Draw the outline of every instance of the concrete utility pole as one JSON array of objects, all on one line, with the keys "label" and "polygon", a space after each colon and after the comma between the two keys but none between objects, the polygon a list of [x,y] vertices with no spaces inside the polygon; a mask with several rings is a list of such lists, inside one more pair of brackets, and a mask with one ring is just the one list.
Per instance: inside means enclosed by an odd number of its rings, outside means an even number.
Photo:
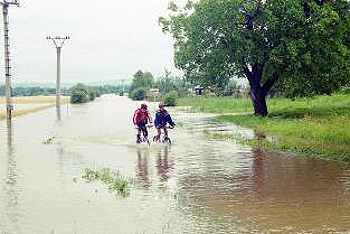
[{"label": "concrete utility pole", "polygon": [[122,96],[124,96],[124,85],[125,79],[121,79],[122,85]]},{"label": "concrete utility pole", "polygon": [[47,38],[48,40],[52,40],[54,44],[57,51],[57,71],[56,90],[56,107],[59,107],[60,105],[60,73],[61,55],[61,49],[63,45],[66,40],[70,39],[70,37],[69,36],[63,37],[55,36],[57,37],[52,37],[48,36]]},{"label": "concrete utility pole", "polygon": [[4,57],[5,63],[4,61],[5,69],[5,78],[6,106],[6,115],[8,120],[10,120],[12,116],[12,110],[13,110],[11,85],[10,60],[10,50],[9,29],[9,24],[8,9],[9,5],[15,5],[19,7],[19,3],[17,0],[13,0],[10,2],[4,0],[0,3],[2,6],[3,15],[4,33]]}]

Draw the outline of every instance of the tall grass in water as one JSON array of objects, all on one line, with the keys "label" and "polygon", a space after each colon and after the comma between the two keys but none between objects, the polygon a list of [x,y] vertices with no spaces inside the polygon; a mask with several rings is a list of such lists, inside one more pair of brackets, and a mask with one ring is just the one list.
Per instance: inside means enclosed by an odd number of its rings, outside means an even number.
[{"label": "tall grass in water", "polygon": [[116,191],[119,196],[125,197],[129,196],[130,192],[131,184],[131,180],[123,178],[120,174],[119,172],[111,171],[110,169],[96,170],[89,169],[85,169],[84,174],[82,178],[87,180],[88,182],[95,181],[100,181],[107,185],[109,190],[114,191]]}]

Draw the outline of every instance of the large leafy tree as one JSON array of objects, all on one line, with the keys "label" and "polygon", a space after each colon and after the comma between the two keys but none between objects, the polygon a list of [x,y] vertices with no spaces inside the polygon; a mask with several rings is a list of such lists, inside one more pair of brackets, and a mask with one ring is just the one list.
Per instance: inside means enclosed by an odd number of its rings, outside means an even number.
[{"label": "large leafy tree", "polygon": [[200,0],[196,1],[190,1],[182,8],[173,3],[169,4],[170,16],[165,18],[161,17],[159,21],[164,31],[172,34],[175,40],[174,48],[175,52],[174,58],[176,66],[185,71],[186,77],[222,77],[235,75],[244,76],[248,79],[251,89],[251,97],[256,115],[264,116],[268,114],[266,103],[266,96],[277,80],[286,87],[304,90],[309,86],[312,91],[329,93],[348,81],[350,56],[349,48],[350,6],[346,0],[238,0]]},{"label": "large leafy tree", "polygon": [[154,85],[154,78],[151,72],[143,72],[140,70],[138,70],[133,76],[133,80],[130,89],[131,92],[137,88],[144,88],[148,90]]},{"label": "large leafy tree", "polygon": [[184,78],[176,77],[178,76],[173,76],[170,71],[166,70],[165,71],[165,75],[160,77],[159,78],[155,84],[155,87],[157,87],[162,95],[163,95],[172,91],[176,91],[178,95],[180,97],[184,96],[188,94],[188,91],[191,86],[189,82],[187,82]]}]

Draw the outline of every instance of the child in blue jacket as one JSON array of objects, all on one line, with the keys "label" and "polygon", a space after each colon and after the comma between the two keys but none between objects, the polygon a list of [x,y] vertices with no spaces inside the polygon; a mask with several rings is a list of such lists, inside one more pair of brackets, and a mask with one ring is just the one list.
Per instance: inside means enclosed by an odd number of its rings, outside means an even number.
[{"label": "child in blue jacket", "polygon": [[157,130],[157,134],[154,138],[154,140],[159,140],[161,135],[161,129],[163,129],[165,138],[163,139],[168,139],[167,123],[168,124],[169,124],[171,129],[172,128],[176,125],[175,124],[172,120],[171,116],[170,115],[164,108],[164,104],[163,103],[159,103],[159,108],[156,113],[155,117],[154,124]]}]

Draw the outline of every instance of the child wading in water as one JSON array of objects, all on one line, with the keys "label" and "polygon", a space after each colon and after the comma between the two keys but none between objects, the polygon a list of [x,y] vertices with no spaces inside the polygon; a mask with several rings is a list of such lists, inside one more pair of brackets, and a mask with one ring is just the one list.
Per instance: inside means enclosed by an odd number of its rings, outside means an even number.
[{"label": "child wading in water", "polygon": [[152,124],[152,120],[151,115],[146,104],[141,104],[141,107],[136,110],[133,117],[133,122],[135,126],[135,127],[138,131],[137,136],[136,143],[142,143],[141,134],[142,131],[144,137],[148,142],[148,135],[147,124]]},{"label": "child wading in water", "polygon": [[155,118],[154,124],[157,130],[157,134],[158,135],[154,136],[153,141],[160,141],[161,132],[162,128],[164,132],[164,140],[169,140],[168,135],[167,124],[169,124],[171,129],[172,128],[176,125],[175,124],[172,120],[172,119],[170,115],[164,108],[164,104],[160,102],[159,107],[159,108],[156,113]]}]

